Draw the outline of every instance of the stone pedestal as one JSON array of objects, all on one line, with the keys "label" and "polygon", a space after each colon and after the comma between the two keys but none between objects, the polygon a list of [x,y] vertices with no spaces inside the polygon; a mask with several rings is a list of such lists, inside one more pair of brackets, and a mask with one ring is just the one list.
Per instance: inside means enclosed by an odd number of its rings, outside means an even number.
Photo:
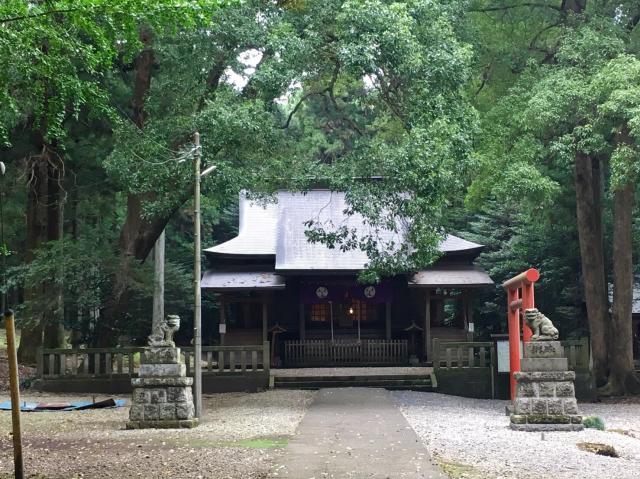
[{"label": "stone pedestal", "polygon": [[578,431],[583,429],[582,418],[579,414],[574,389],[575,372],[568,370],[568,362],[560,341],[532,341],[524,344],[524,356],[521,363],[521,371],[514,374],[517,386],[513,412],[510,417],[510,427],[515,430],[534,431]]},{"label": "stone pedestal", "polygon": [[168,346],[148,348],[142,355],[138,378],[132,379],[133,393],[133,400],[127,425],[127,429],[152,428],[189,428],[197,426],[198,421],[194,416],[194,406],[191,386],[194,378],[186,377],[185,366],[182,362],[179,348]]}]

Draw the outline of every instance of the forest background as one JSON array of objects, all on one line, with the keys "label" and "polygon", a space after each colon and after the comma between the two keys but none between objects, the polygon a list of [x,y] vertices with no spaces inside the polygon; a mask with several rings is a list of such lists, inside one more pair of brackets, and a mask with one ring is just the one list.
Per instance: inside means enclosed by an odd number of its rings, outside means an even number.
[{"label": "forest background", "polygon": [[[205,247],[235,236],[238,192],[247,188],[266,201],[277,188],[303,190],[320,181],[332,188],[349,192],[350,207],[378,226],[392,226],[394,216],[407,219],[409,240],[418,249],[395,249],[343,228],[309,223],[309,239],[344,248],[363,248],[372,258],[368,279],[427,266],[437,258],[437,245],[444,231],[487,245],[479,260],[498,285],[476,298],[477,323],[481,336],[505,330],[505,299],[499,283],[531,266],[543,273],[536,294],[537,306],[558,324],[563,338],[590,336],[594,373],[603,394],[640,393],[633,362],[632,300],[639,248],[637,195],[640,166],[640,4],[631,0],[407,0],[258,1],[184,0],[5,0],[0,6],[0,159],[7,167],[1,180],[3,240],[0,249],[7,306],[17,309],[21,332],[20,361],[33,364],[37,346],[103,345],[143,341],[150,328],[153,286],[152,246],[166,230],[166,308],[189,322],[192,317],[193,234],[192,183],[193,131],[201,132],[203,163],[217,168],[203,183],[203,240]],[[204,318],[216,318],[216,303],[205,297]],[[206,321],[205,340],[213,341],[213,322]]]}]

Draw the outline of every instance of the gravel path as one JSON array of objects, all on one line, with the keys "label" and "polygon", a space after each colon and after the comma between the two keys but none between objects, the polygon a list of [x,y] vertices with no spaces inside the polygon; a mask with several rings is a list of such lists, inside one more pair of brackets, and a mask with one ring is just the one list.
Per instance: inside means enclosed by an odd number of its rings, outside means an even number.
[{"label": "gravel path", "polygon": [[[205,415],[200,427],[189,430],[123,430],[128,414],[128,408],[72,412],[22,413],[25,466],[29,476],[41,479],[98,478],[185,478],[256,479],[265,477],[293,434],[314,396],[314,392],[298,391],[268,391],[254,394],[238,393],[212,395],[204,398]],[[0,410],[0,478],[12,478],[11,414]],[[92,399],[88,396],[33,394],[26,393],[22,399],[26,401],[67,401]],[[0,401],[9,399],[0,395]]]},{"label": "gravel path", "polygon": [[[432,393],[400,391],[393,393],[394,399],[409,422],[429,450],[452,477],[510,479],[576,479],[601,479],[605,478],[626,479],[637,479],[640,475],[640,404],[616,403],[580,404],[582,415],[598,415],[604,419],[607,431],[587,429],[582,432],[546,432],[543,441],[541,433],[516,432],[508,428],[508,419],[504,413],[506,401],[469,399]],[[580,442],[597,442],[614,446],[621,458],[610,458],[579,450],[576,445]]]}]

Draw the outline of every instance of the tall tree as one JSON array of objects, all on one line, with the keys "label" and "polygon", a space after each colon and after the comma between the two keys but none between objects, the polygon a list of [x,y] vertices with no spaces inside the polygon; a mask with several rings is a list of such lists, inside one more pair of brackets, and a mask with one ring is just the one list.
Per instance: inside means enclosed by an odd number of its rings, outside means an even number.
[{"label": "tall tree", "polygon": [[[189,4],[169,0],[157,2],[151,7],[146,2],[135,0],[114,3],[101,0],[28,2],[10,0],[0,5],[0,100],[0,138],[6,145],[10,145],[10,130],[26,125],[33,134],[33,153],[28,156],[26,176],[30,190],[27,210],[28,250],[32,251],[46,242],[61,238],[65,149],[70,124],[79,118],[113,114],[102,80],[117,58],[135,51],[139,45],[137,34],[140,24],[158,25],[163,29],[209,16],[217,2],[193,2]],[[30,286],[26,292],[27,298],[34,298],[52,290],[54,298],[42,318],[34,318],[25,325],[18,354],[21,360],[33,362],[44,331],[48,345],[58,345],[62,338],[60,326],[61,308],[59,285],[55,281]],[[34,259],[30,252],[26,260]]]},{"label": "tall tree", "polygon": [[[611,162],[616,140],[611,128],[618,129],[624,124],[614,123],[604,115],[607,105],[622,106],[621,94],[606,89],[599,79],[605,70],[611,76],[610,62],[621,62],[628,66],[632,64],[633,56],[624,54],[635,50],[632,32],[638,21],[638,5],[632,2],[612,3],[592,3],[583,1],[532,5],[482,2],[474,7],[476,11],[509,18],[514,25],[526,16],[537,21],[528,23],[525,34],[508,53],[521,57],[494,85],[483,76],[479,90],[489,96],[504,88],[506,78],[511,87],[500,107],[490,109],[496,112],[508,112],[511,118],[502,116],[503,130],[484,144],[491,146],[486,167],[487,176],[482,176],[474,191],[499,191],[499,187],[481,184],[489,179],[488,173],[504,162],[495,155],[505,154],[509,162],[506,169],[527,174],[514,177],[504,174],[498,175],[512,181],[511,187],[522,187],[525,193],[532,177],[543,183],[551,179],[551,169],[572,167],[576,200],[576,211],[582,274],[596,380],[600,386],[610,382],[605,392],[626,392],[618,385],[610,383],[623,367],[612,359],[612,350],[629,349],[632,338],[628,334],[620,335],[615,320],[609,321],[608,311],[605,251],[603,244],[603,178],[608,177],[603,171]],[[612,253],[615,277],[626,277],[632,266],[631,257],[614,245]],[[621,308],[618,318],[630,327],[631,290],[625,282],[615,297]],[[617,208],[614,236],[619,247],[623,244],[629,220],[621,217],[622,210]],[[496,75],[498,62],[488,61],[490,75]],[[513,147],[527,142],[536,149],[528,151]],[[610,192],[616,196],[624,191],[613,184]],[[626,376],[630,367],[627,363],[622,374]],[[557,186],[565,188],[567,183],[561,182]],[[487,131],[496,131],[489,124]]]}]

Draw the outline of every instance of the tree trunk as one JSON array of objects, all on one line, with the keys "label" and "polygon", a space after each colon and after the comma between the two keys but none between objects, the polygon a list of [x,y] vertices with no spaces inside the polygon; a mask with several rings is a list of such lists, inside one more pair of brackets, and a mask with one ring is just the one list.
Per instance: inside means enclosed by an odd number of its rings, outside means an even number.
[{"label": "tree trunk", "polygon": [[[640,380],[635,372],[633,353],[633,329],[632,312],[634,279],[633,264],[633,215],[635,195],[635,180],[632,173],[625,183],[614,190],[613,247],[613,313],[610,325],[608,346],[610,371],[607,385],[600,390],[600,394],[609,395],[615,395],[636,394],[640,393]],[[631,141],[627,130],[623,129],[616,137],[616,143],[624,145]]]},{"label": "tree trunk", "polygon": [[599,184],[594,175],[600,177],[598,169],[594,167],[599,161],[578,151],[575,161],[575,180],[577,221],[581,260],[582,276],[590,336],[593,370],[597,385],[602,385],[606,383],[608,372],[608,361],[606,335],[606,330],[608,311],[608,304],[605,274],[604,250],[602,236],[602,206],[600,200]]},{"label": "tree trunk", "polygon": [[[137,256],[138,244],[141,240],[138,230],[141,226],[149,223],[142,214],[142,205],[146,195],[134,194],[129,194],[127,198],[127,212],[124,224],[119,239],[120,263],[114,278],[113,291],[104,309],[101,313],[96,341],[97,347],[106,347],[116,345],[119,334],[119,325],[121,321],[126,320],[128,307],[132,294],[130,282],[132,263]],[[144,127],[146,115],[145,108],[145,102],[150,87],[154,61],[153,38],[149,30],[142,28],[140,32],[140,40],[144,44],[144,48],[135,59],[135,77],[133,89],[132,108],[132,120],[141,131]],[[146,258],[151,248],[150,246],[142,259]],[[151,242],[152,246],[157,236]]]},{"label": "tree trunk", "polygon": [[[27,167],[28,186],[27,205],[27,236],[25,260],[28,264],[34,260],[36,251],[46,242],[60,239],[62,231],[62,214],[63,192],[61,184],[63,173],[63,161],[55,146],[47,143],[42,140],[41,154],[30,158]],[[64,342],[64,331],[62,327],[62,292],[60,283],[43,278],[43,280],[25,287],[25,302],[31,305],[28,320],[22,328],[18,356],[20,362],[32,364],[36,362],[37,349],[43,345],[43,339],[46,338],[45,345],[54,348],[62,346]]]}]

